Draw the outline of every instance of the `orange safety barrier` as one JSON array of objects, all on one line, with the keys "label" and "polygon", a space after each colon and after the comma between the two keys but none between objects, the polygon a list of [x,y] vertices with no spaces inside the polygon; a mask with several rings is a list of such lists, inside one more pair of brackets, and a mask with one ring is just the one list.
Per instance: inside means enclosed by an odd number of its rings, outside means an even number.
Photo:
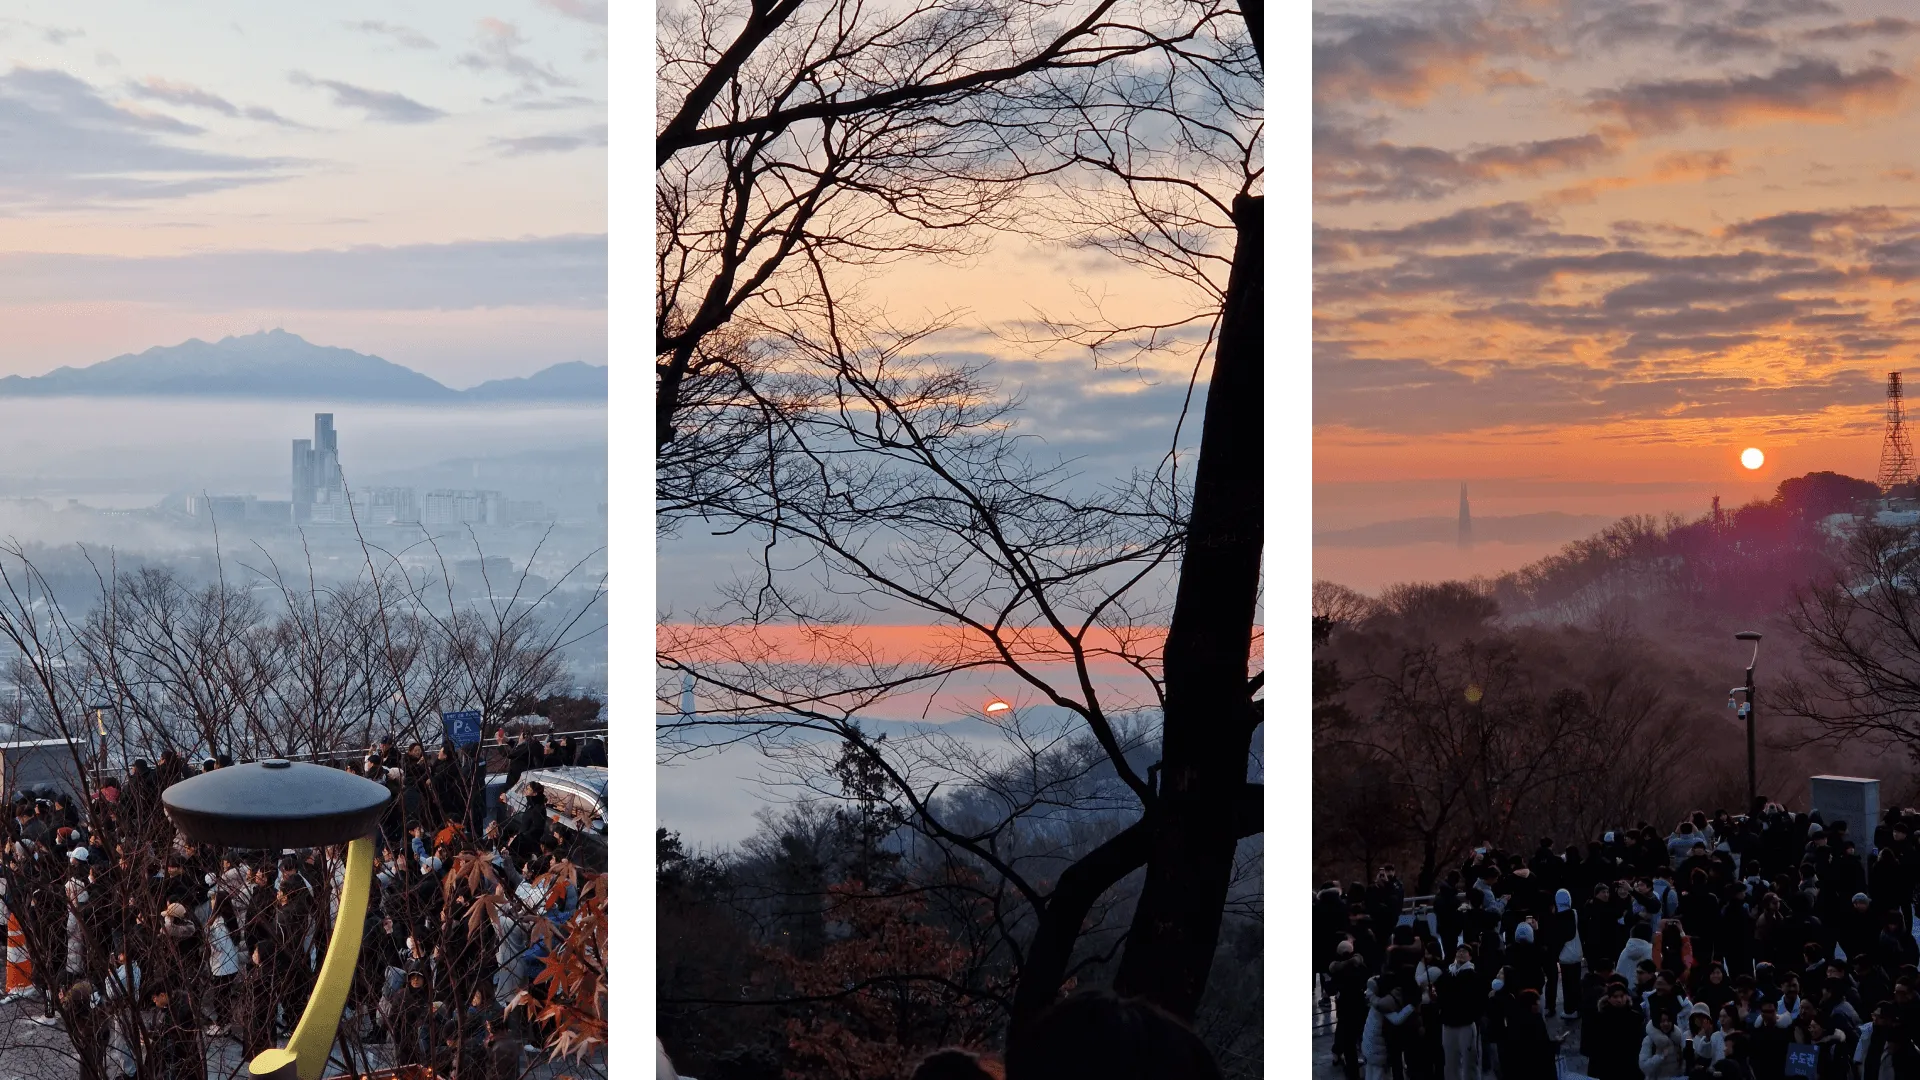
[{"label": "orange safety barrier", "polygon": [[26,948],[26,941],[17,915],[8,911],[6,926],[5,989],[9,993],[30,989],[33,984],[32,964]]}]

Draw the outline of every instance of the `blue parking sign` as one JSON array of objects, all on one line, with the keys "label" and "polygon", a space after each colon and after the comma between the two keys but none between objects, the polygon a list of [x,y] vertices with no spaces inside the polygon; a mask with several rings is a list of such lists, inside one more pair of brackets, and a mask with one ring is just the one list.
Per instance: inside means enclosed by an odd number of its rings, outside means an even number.
[{"label": "blue parking sign", "polygon": [[478,711],[458,711],[442,713],[447,740],[457,747],[475,746],[481,741],[481,720],[482,714]]}]

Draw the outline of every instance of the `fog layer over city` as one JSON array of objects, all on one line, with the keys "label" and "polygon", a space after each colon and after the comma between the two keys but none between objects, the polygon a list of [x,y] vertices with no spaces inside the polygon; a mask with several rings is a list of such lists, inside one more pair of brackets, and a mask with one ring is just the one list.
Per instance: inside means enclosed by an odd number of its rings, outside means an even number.
[{"label": "fog layer over city", "polygon": [[[223,399],[74,399],[0,400],[0,538],[16,544],[43,574],[57,601],[77,615],[98,603],[100,573],[147,564],[163,565],[190,581],[225,581],[277,596],[274,577],[308,579],[323,589],[367,576],[370,561],[385,572],[400,568],[418,585],[433,581],[443,607],[535,605],[570,617],[603,586],[606,561],[606,409],[601,405],[415,406]],[[334,414],[341,482],[358,507],[345,521],[292,523],[291,442],[313,436],[316,412]],[[595,628],[566,649],[569,683],[598,692],[604,691],[605,633]],[[412,493],[412,518],[364,501],[375,490]],[[481,513],[479,520],[449,519],[454,494]],[[603,625],[603,612],[582,621],[582,630]]]}]

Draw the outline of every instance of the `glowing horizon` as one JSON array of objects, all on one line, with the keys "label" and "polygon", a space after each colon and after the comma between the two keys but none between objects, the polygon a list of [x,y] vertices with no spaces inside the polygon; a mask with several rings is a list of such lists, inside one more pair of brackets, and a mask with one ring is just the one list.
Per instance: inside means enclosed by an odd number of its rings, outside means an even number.
[{"label": "glowing horizon", "polygon": [[[1319,489],[1433,479],[1418,506],[1380,507],[1375,520],[1444,512],[1443,480],[1615,485],[1630,506],[1629,485],[1650,479],[1695,486],[1684,507],[1704,511],[1708,492],[1734,496],[1821,469],[1872,478],[1878,456],[1886,371],[1920,367],[1920,154],[1920,26],[1898,5],[1861,0],[1793,6],[1751,0],[1618,6],[1574,0],[1502,0],[1474,11],[1412,4],[1316,4],[1315,485]],[[1739,459],[1747,447],[1763,448],[1766,460],[1750,472]],[[1545,494],[1529,510],[1557,509]]]}]

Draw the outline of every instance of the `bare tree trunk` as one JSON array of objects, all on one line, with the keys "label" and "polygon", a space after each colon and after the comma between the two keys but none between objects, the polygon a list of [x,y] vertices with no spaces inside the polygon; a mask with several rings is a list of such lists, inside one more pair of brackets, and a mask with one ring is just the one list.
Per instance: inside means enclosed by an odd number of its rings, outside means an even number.
[{"label": "bare tree trunk", "polygon": [[[1438,830],[1425,832],[1422,837],[1422,860],[1421,867],[1416,879],[1416,895],[1431,894],[1438,874]],[[1371,871],[1372,864],[1370,859],[1365,869]]]},{"label": "bare tree trunk", "polygon": [[1263,197],[1240,195],[1234,203],[1236,245],[1207,402],[1181,574],[1165,649],[1166,694],[1160,791],[1148,815],[1152,833],[1144,888],[1136,910],[1116,986],[1121,993],[1145,996],[1183,1018],[1192,1018],[1203,995],[1218,939],[1238,839],[1259,830],[1257,787],[1249,814],[1247,772],[1252,732],[1257,722],[1247,670],[1258,593],[1263,535],[1263,323]]},{"label": "bare tree trunk", "polygon": [[1012,1038],[1017,1040],[1054,1000],[1066,976],[1072,954],[1088,914],[1100,896],[1145,862],[1150,833],[1144,822],[1137,822],[1066,868],[1046,903],[1020,968],[1011,1017]]}]

